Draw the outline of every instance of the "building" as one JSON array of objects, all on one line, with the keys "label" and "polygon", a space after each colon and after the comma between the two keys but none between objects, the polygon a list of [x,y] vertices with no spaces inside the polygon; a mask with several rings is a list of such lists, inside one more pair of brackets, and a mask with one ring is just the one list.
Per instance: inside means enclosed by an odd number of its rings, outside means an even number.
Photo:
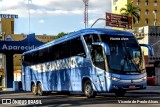
[{"label": "building", "polygon": [[[23,34],[14,34],[14,18],[0,18],[0,40],[3,41],[20,41],[26,38],[26,35],[22,33]],[[14,74],[14,81],[20,81],[20,77],[19,77],[21,74],[21,54],[14,54],[13,57],[13,61],[14,65],[13,63],[14,72],[13,70]],[[4,55],[0,53],[0,86],[1,86],[5,87],[5,66],[6,68],[5,63],[6,63],[5,60],[5,55]],[[43,42],[47,42],[51,41],[55,39],[55,36],[53,35],[48,35],[45,34],[41,35],[36,35],[36,39]]]},{"label": "building", "polygon": [[[156,75],[152,77],[155,77],[155,83],[156,85],[160,85],[160,49],[159,45],[160,37],[160,16],[160,12],[159,8],[160,4],[160,0],[112,0],[112,13],[119,14],[121,14],[120,9],[126,7],[125,5],[129,3],[132,3],[133,6],[139,7],[140,11],[139,9],[140,20],[137,20],[136,23],[133,23],[133,29],[129,30],[131,32],[135,34],[137,38],[139,43],[149,44],[153,46],[154,52],[155,53],[154,57],[150,57],[148,54],[148,50],[144,48],[142,49],[144,53],[145,57],[147,71],[149,71],[153,76],[153,74]],[[115,28],[118,29],[122,30],[122,28]],[[154,73],[151,72],[154,71]],[[126,28],[125,30],[127,30]]]},{"label": "building", "polygon": [[140,20],[138,20],[134,25],[133,23],[133,27],[139,27],[148,26],[152,26],[156,24],[156,25],[160,25],[160,12],[159,8],[160,4],[160,0],[112,0],[112,13],[119,14],[120,14],[120,10],[121,8],[125,8],[125,5],[128,3],[132,3],[134,7],[135,6],[136,6],[140,8],[139,14],[140,16]]},{"label": "building", "polygon": [[149,85],[160,85],[160,46],[159,48],[160,44],[160,26],[143,26],[145,27],[140,27],[135,30],[134,33],[135,34],[137,38],[139,43],[142,44],[149,44],[153,47],[154,55],[152,56],[151,57],[148,53],[148,49],[146,48],[142,48],[142,50],[145,56],[145,60],[147,73],[148,81],[150,82]]}]

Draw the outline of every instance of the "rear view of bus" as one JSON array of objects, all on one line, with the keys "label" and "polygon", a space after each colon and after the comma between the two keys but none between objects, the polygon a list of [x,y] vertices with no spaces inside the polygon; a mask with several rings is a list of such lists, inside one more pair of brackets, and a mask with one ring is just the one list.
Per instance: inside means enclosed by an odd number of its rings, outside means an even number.
[{"label": "rear view of bus", "polygon": [[84,29],[65,36],[49,43],[41,46],[37,49],[32,50],[23,54],[22,80],[23,85],[23,89],[27,91],[32,91],[33,94],[37,95],[37,94],[41,95],[45,92],[55,91],[56,92],[83,92],[88,98],[95,97],[97,93],[114,92],[118,96],[123,96],[127,90],[145,89],[147,84],[146,75],[145,63],[143,53],[140,47],[147,47],[151,55],[153,54],[153,50],[151,46],[146,44],[139,44],[135,37],[132,33],[122,31],[107,29],[94,28],[92,29]]}]

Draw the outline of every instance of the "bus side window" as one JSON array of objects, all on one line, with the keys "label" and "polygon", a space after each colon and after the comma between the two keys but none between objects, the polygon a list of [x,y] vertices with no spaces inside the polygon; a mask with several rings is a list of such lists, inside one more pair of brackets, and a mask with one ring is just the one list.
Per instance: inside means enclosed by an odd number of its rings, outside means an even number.
[{"label": "bus side window", "polygon": [[78,38],[76,38],[71,40],[71,45],[70,43],[71,47],[71,56],[79,56],[86,57],[86,56],[82,42],[79,36]]},{"label": "bus side window", "polygon": [[94,34],[93,37],[93,42],[100,42],[100,40],[97,34]]},{"label": "bus side window", "polygon": [[46,57],[48,61],[52,61],[60,59],[59,58],[59,50],[58,45],[54,45],[54,46],[49,47],[48,52],[48,56]]},{"label": "bus side window", "polygon": [[31,54],[27,54],[23,56],[23,64],[26,66],[32,65],[32,55]]},{"label": "bus side window", "polygon": [[100,42],[100,40],[97,34],[88,34],[90,35],[85,35],[84,38],[86,42],[88,48],[90,52],[91,54],[92,52],[92,43],[95,42]]},{"label": "bus side window", "polygon": [[67,58],[70,57],[70,41],[65,41],[67,42],[64,42],[60,44],[59,45],[59,59]]},{"label": "bus side window", "polygon": [[48,61],[49,60],[45,57],[48,56],[48,48],[44,48],[46,49],[42,49],[42,51],[39,51],[39,63],[43,63]]},{"label": "bus side window", "polygon": [[103,60],[105,60],[103,55],[103,51],[101,46],[97,45],[98,46],[93,46],[93,50],[92,54],[94,54],[92,56],[93,64],[97,67],[102,69],[105,70],[105,61]]}]

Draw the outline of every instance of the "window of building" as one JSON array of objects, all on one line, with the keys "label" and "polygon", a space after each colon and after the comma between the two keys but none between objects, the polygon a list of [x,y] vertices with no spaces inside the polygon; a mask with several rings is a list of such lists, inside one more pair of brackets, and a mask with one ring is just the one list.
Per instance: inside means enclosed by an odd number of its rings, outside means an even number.
[{"label": "window of building", "polygon": [[146,8],[145,14],[148,15],[149,14],[149,10],[147,9]]},{"label": "window of building", "polygon": [[145,24],[148,24],[148,17],[145,21]]},{"label": "window of building", "polygon": [[14,21],[11,21],[11,33],[14,34]]},{"label": "window of building", "polygon": [[11,35],[7,35],[5,39],[7,41],[13,41],[13,37],[12,39]]},{"label": "window of building", "polygon": [[146,0],[145,5],[146,6],[148,6],[149,3],[148,0]]},{"label": "window of building", "polygon": [[140,15],[140,11],[141,13],[140,9],[137,13]]},{"label": "window of building", "polygon": [[6,38],[6,41],[12,41],[12,39],[10,38]]},{"label": "window of building", "polygon": [[154,10],[153,13],[156,14],[157,14],[157,10]]},{"label": "window of building", "polygon": [[154,6],[157,6],[157,1],[154,1]]},{"label": "window of building", "polygon": [[115,6],[115,10],[117,10],[117,6]]},{"label": "window of building", "polygon": [[140,20],[137,20],[136,23],[139,24],[140,22]]},{"label": "window of building", "polygon": [[135,4],[140,5],[140,0],[137,0],[137,3]]}]

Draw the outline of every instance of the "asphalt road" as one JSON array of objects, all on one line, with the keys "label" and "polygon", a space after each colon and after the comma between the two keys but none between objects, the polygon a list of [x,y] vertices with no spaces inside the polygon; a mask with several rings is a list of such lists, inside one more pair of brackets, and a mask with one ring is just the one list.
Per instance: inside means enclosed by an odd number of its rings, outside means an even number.
[{"label": "asphalt road", "polygon": [[[49,94],[51,95],[43,96],[33,96],[31,93],[27,92],[2,92],[4,93],[0,93],[0,107],[10,107],[15,106],[19,107],[30,106],[40,106],[59,107],[72,107],[70,106],[79,107],[120,107],[160,107],[160,93],[140,93],[132,92],[128,93],[123,97],[117,97],[113,94],[109,93],[110,94],[102,94],[95,97],[97,98],[91,98],[89,99],[87,98],[83,95],[69,95],[71,96],[66,95],[62,95],[54,93]],[[2,103],[3,101],[3,105]],[[9,104],[6,104],[7,103]]]}]

